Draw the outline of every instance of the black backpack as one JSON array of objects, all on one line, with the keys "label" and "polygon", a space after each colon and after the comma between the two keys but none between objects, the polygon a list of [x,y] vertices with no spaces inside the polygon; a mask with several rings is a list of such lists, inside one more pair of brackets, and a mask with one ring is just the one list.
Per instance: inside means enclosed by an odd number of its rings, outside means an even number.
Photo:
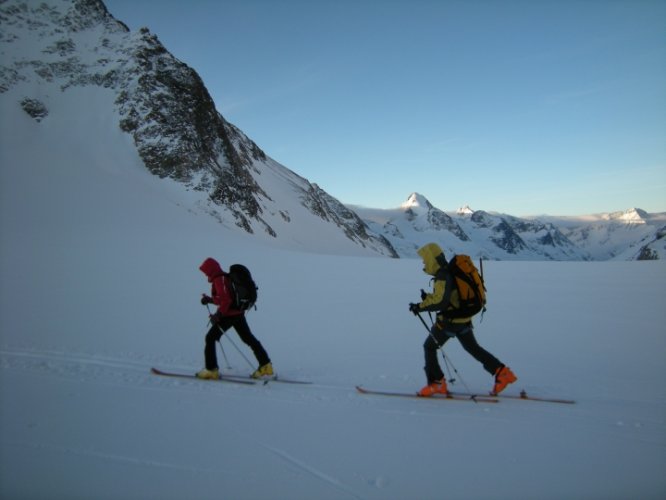
[{"label": "black backpack", "polygon": [[257,298],[257,292],[258,288],[255,283],[248,268],[240,264],[234,264],[230,266],[228,274],[232,292],[233,300],[232,308],[236,310],[245,311],[249,309],[255,305]]}]

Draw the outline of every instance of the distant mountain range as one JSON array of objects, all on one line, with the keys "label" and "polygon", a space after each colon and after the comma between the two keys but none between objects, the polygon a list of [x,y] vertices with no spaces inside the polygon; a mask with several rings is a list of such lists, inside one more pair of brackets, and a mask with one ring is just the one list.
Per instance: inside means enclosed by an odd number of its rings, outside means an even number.
[{"label": "distant mountain range", "polygon": [[[461,252],[490,259],[557,260],[659,259],[665,257],[666,216],[637,210],[584,218],[551,218],[527,219],[466,208],[450,214],[433,207],[422,195],[414,194],[396,210],[377,210],[346,206],[325,190],[270,158],[264,151],[220,114],[197,72],[174,57],[146,27],[131,33],[126,25],[112,17],[101,0],[5,0],[0,3],[1,32],[0,37],[0,106],[5,123],[28,119],[42,143],[54,142],[68,123],[84,124],[103,116],[109,133],[76,145],[94,158],[102,145],[122,131],[128,139],[117,157],[138,158],[168,196],[176,184],[180,206],[215,218],[223,229],[249,234],[262,241],[293,249],[326,253],[414,257],[419,246],[432,240],[441,244],[448,253]],[[16,144],[2,142],[4,158],[19,158],[22,153]],[[116,168],[137,168],[124,163]],[[81,169],[97,168],[86,163]],[[56,172],[59,165],[48,165]]]},{"label": "distant mountain range", "polygon": [[373,231],[386,237],[401,257],[415,257],[418,247],[432,241],[439,243],[447,254],[466,253],[478,258],[505,260],[648,260],[666,258],[666,213],[649,214],[639,209],[632,209],[622,212],[576,217],[554,217],[524,218],[472,209],[466,205],[453,213],[447,213],[433,206],[422,194],[414,193],[399,207],[392,210],[385,210],[351,206],[365,221]]}]

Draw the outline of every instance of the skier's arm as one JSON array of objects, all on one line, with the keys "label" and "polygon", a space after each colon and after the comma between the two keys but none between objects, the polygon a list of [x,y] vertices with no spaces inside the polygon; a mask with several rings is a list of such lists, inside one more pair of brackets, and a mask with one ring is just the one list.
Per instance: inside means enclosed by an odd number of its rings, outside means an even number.
[{"label": "skier's arm", "polygon": [[435,279],[433,286],[433,290],[432,293],[426,295],[423,301],[419,305],[419,309],[423,311],[441,311],[444,307],[444,305],[446,284],[445,280],[439,280]]},{"label": "skier's arm", "polygon": [[218,311],[221,315],[225,315],[228,311],[232,303],[232,299],[228,292],[225,281],[227,277],[221,276],[214,279],[214,293],[212,297],[213,303],[218,306]]}]

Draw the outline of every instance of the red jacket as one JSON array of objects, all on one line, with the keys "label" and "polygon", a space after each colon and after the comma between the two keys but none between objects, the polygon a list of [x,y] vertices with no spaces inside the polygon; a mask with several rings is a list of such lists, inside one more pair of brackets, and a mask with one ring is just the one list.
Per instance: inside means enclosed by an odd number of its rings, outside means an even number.
[{"label": "red jacket", "polygon": [[236,310],[232,308],[233,298],[231,294],[228,281],[229,279],[228,275],[224,273],[219,263],[214,258],[207,258],[200,267],[200,270],[207,276],[208,280],[212,285],[211,290],[211,297],[214,304],[218,306],[217,313],[222,316],[233,316],[242,315],[243,311]]}]

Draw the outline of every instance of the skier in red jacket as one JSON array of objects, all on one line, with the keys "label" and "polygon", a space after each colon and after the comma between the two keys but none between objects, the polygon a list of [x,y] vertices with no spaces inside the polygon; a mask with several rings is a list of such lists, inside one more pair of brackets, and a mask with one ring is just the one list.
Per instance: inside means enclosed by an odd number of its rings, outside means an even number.
[{"label": "skier in red jacket", "polygon": [[203,294],[201,303],[205,305],[211,303],[217,305],[217,311],[210,315],[211,327],[205,338],[205,368],[196,374],[197,378],[208,379],[219,379],[219,368],[217,363],[216,348],[215,344],[229,328],[234,327],[241,340],[251,348],[259,364],[259,368],[252,374],[252,378],[260,378],[274,375],[271,360],[262,345],[251,332],[245,317],[244,311],[233,309],[233,298],[230,290],[229,277],[222,269],[219,263],[214,258],[207,258],[199,268],[206,275],[211,285],[211,296]]}]

